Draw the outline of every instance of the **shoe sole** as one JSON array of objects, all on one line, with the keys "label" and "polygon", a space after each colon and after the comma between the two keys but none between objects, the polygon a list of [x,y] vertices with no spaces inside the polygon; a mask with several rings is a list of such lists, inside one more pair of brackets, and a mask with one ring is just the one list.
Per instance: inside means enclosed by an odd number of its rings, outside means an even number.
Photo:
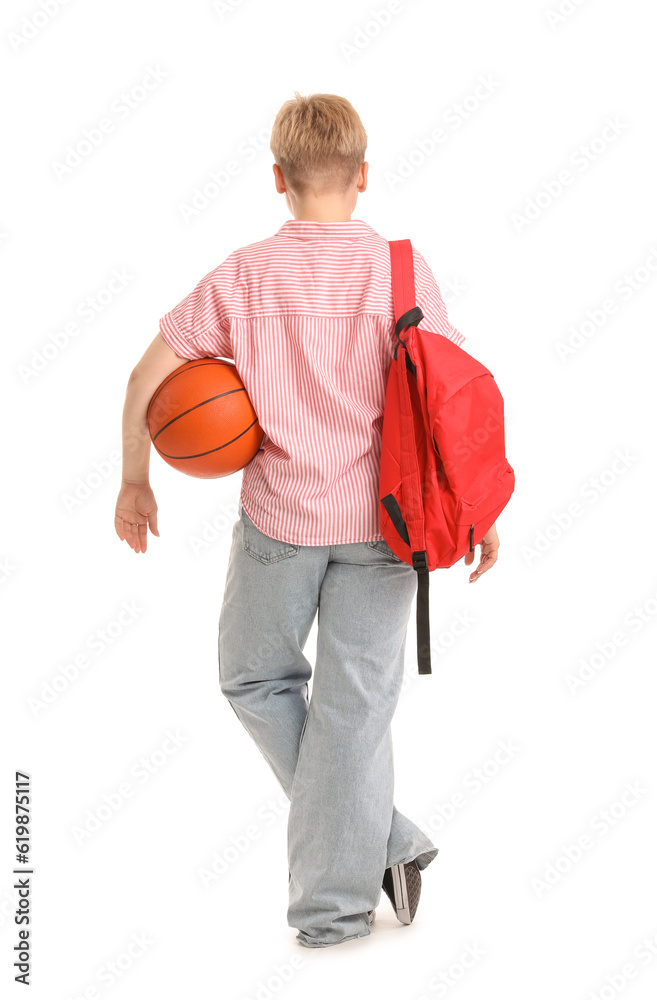
[{"label": "shoe sole", "polygon": [[[414,862],[394,865],[385,873],[383,887],[391,899],[397,917],[403,924],[409,924],[413,921],[419,900],[421,885],[419,870]],[[409,890],[407,868],[416,873],[417,877],[411,876],[415,884]],[[387,879],[388,871],[390,872],[389,880]],[[386,881],[390,881],[387,887]]]}]

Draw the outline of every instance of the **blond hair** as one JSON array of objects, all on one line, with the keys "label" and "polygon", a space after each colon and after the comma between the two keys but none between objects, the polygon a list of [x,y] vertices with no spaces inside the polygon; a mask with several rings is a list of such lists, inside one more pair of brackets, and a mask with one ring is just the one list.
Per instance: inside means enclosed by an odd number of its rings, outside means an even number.
[{"label": "blond hair", "polygon": [[301,196],[311,193],[317,196],[333,191],[342,193],[355,182],[367,148],[367,134],[357,113],[349,101],[337,95],[321,93],[303,97],[295,90],[295,98],[284,103],[276,116],[271,133],[270,148],[290,188]]}]

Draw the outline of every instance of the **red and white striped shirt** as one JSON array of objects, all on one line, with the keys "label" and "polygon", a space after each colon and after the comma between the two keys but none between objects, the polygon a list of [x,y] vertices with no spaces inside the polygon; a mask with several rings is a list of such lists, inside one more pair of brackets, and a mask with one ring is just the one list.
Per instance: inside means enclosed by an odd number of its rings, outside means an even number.
[{"label": "red and white striped shirt", "polygon": [[[395,342],[389,242],[362,220],[327,222],[287,220],[274,236],[238,249],[200,281],[194,290],[160,320],[161,335],[181,358],[221,357],[233,360],[264,431],[261,448],[243,470],[240,502],[256,526],[268,536],[299,545],[328,545],[381,539],[378,488],[386,382]],[[417,301],[424,315],[420,326],[461,344],[465,337],[449,323],[441,293],[423,256],[413,247]]]}]

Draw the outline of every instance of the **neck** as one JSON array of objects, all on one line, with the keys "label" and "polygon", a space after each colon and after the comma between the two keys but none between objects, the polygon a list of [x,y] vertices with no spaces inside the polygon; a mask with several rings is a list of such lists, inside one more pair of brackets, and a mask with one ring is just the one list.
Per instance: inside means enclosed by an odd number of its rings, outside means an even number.
[{"label": "neck", "polygon": [[295,221],[335,222],[351,220],[351,214],[343,210],[336,209],[332,210],[325,207],[317,208],[307,207],[294,212]]},{"label": "neck", "polygon": [[291,198],[288,202],[288,206],[296,221],[334,222],[350,221],[356,204],[356,195],[350,193],[349,197],[327,195],[318,197]]}]

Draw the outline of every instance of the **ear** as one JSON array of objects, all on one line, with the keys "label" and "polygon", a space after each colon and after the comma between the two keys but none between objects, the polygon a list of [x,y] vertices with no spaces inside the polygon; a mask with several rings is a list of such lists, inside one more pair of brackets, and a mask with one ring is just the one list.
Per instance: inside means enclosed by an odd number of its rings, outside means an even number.
[{"label": "ear", "polygon": [[278,164],[275,163],[272,165],[275,178],[276,189],[278,193],[284,193],[286,189],[284,178],[281,169]]},{"label": "ear", "polygon": [[361,166],[358,179],[357,190],[361,192],[365,191],[367,186],[368,162],[364,162]]}]

